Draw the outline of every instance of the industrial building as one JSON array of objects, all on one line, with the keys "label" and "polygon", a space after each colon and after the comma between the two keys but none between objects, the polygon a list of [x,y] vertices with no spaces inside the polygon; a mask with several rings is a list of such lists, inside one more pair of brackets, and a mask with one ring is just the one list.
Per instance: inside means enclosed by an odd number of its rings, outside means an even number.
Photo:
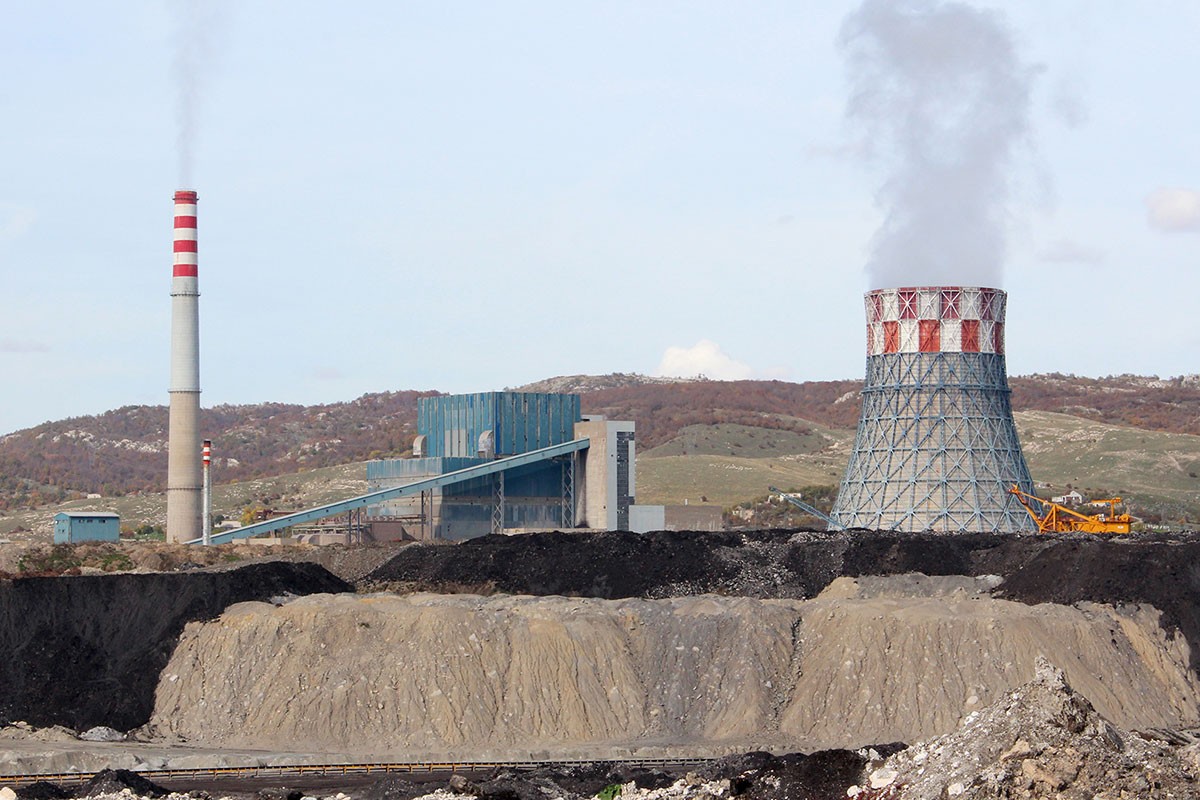
[{"label": "industrial building", "polygon": [[119,540],[120,518],[116,513],[89,511],[85,512],[61,512],[54,515],[53,544],[70,544],[88,541],[108,541],[115,542]]},{"label": "industrial building", "polygon": [[479,465],[501,457],[514,456],[581,439],[589,441],[587,448],[404,498],[388,501],[368,509],[367,520],[402,520],[416,523],[404,531],[415,538],[457,540],[492,533],[589,527],[630,530],[630,509],[634,504],[634,424],[581,416],[579,395],[508,392],[484,393],[423,398],[418,401],[418,433],[414,445],[414,458],[368,462],[368,485],[375,492]]},{"label": "industrial building", "polygon": [[1013,421],[1004,352],[1005,291],[979,287],[910,287],[874,290],[866,294],[867,358],[861,413],[852,453],[831,516],[834,526],[910,531],[993,532],[1033,530],[1030,518],[1009,490],[1014,486],[1031,493],[1032,482]]},{"label": "industrial building", "polygon": [[[366,468],[370,491],[362,496],[212,535],[214,543],[292,528],[311,541],[461,540],[489,534],[582,528],[643,531],[664,528],[664,507],[636,505],[635,423],[582,414],[578,394],[489,392],[422,398],[418,402],[418,423],[412,458],[371,461]],[[332,525],[312,525],[318,520],[332,520]]]}]

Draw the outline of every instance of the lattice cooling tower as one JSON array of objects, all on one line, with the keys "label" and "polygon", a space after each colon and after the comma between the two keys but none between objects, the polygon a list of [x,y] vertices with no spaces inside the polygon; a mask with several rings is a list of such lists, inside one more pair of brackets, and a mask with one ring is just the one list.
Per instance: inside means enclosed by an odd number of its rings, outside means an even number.
[{"label": "lattice cooling tower", "polygon": [[1031,493],[1032,483],[1012,417],[1004,354],[1005,293],[998,289],[966,287],[919,287],[875,290],[866,295],[868,353],[861,416],[852,454],[831,517],[842,526],[909,531],[983,532],[1033,530],[1032,521],[1008,489],[1015,484]]}]

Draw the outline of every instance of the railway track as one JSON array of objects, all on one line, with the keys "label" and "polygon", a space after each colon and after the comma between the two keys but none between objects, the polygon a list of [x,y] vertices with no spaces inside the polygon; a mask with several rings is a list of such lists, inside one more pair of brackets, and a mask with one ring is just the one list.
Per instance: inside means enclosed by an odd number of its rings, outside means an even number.
[{"label": "railway track", "polygon": [[[587,766],[597,764],[618,764],[623,766],[668,769],[686,769],[710,763],[712,759],[612,759],[521,761],[436,761],[270,766],[215,767],[135,770],[138,775],[151,781],[168,785],[220,782],[258,781],[288,778],[301,780],[349,778],[359,782],[362,778],[381,777],[392,774],[407,775],[427,779],[441,775],[486,773],[498,768],[517,769],[533,769],[549,766]],[[0,786],[19,787],[42,781],[65,785],[85,784],[95,774],[87,772],[65,772],[6,775],[0,775]]]}]

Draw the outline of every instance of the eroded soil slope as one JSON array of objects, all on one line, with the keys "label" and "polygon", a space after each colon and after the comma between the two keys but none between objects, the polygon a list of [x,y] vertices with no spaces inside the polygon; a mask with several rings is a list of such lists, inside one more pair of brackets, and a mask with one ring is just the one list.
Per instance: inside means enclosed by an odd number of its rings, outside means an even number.
[{"label": "eroded soil slope", "polygon": [[554,752],[601,744],[628,747],[661,744],[710,752],[760,748],[810,750],[922,738],[951,731],[963,716],[1030,678],[1039,655],[1061,666],[1108,717],[1127,727],[1170,727],[1195,723],[1199,696],[1182,640],[1167,638],[1151,608],[1034,606],[991,598],[972,581],[927,581],[916,597],[912,581],[898,578],[898,593],[877,582],[866,589],[845,578],[820,597],[806,601],[702,596],[659,600],[447,595],[308,596],[281,606],[252,602],[232,607],[215,622],[189,624],[159,684],[153,724],[160,730],[196,743],[333,751],[426,753],[469,752],[485,757],[519,757],[544,747]]}]

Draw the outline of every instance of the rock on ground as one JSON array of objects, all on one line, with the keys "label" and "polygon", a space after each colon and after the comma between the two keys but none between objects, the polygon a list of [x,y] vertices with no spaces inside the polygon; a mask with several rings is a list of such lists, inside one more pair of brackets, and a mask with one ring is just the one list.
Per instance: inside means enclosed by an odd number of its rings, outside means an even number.
[{"label": "rock on ground", "polygon": [[967,716],[956,731],[897,753],[867,775],[865,785],[850,789],[851,797],[905,800],[941,800],[946,797],[967,800],[1015,800],[1019,798],[1087,798],[1091,800],[1122,800],[1162,798],[1193,798],[1200,795],[1194,752],[1119,729],[1101,716],[1083,695],[1071,688],[1063,671],[1039,658],[1034,681],[1021,686],[988,707]]}]

